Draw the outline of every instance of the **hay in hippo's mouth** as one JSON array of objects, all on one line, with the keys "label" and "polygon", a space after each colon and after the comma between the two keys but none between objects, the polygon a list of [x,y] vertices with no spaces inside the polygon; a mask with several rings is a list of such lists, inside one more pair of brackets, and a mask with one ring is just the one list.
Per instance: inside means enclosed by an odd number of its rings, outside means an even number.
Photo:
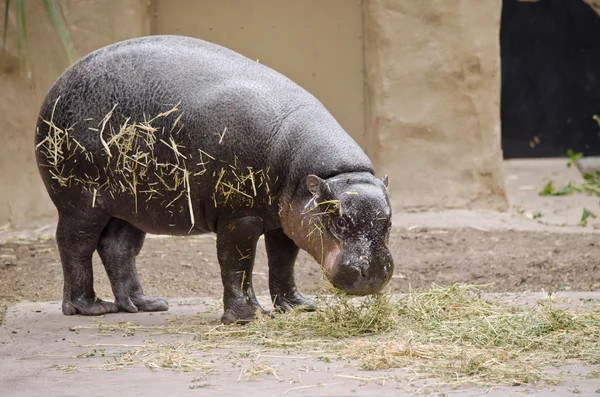
[{"label": "hay in hippo's mouth", "polygon": [[[550,374],[549,368],[567,361],[588,364],[600,364],[600,316],[597,305],[582,305],[577,308],[564,308],[550,296],[528,305],[517,305],[498,300],[487,300],[482,296],[483,287],[457,284],[447,287],[435,286],[428,291],[409,294],[396,300],[383,294],[354,299],[341,294],[319,298],[319,308],[314,314],[295,311],[277,315],[272,319],[262,318],[246,326],[209,324],[199,316],[174,318],[167,326],[150,328],[161,333],[193,335],[194,341],[175,344],[149,344],[124,352],[103,369],[119,369],[142,362],[148,367],[191,371],[206,368],[207,363],[194,359],[196,352],[214,349],[258,349],[314,354],[317,359],[342,360],[348,365],[367,370],[409,369],[403,376],[391,371],[388,377],[403,380],[435,379],[440,384],[516,385],[560,382],[562,378]],[[110,325],[101,322],[97,327],[103,334],[151,330],[131,323]]]}]

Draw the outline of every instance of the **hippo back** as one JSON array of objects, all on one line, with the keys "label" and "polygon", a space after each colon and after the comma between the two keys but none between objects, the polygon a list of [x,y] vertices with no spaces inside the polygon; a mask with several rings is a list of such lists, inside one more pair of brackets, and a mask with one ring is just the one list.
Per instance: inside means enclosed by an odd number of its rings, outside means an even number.
[{"label": "hippo back", "polygon": [[[325,177],[344,172],[360,171],[373,172],[371,161],[316,98],[281,74],[226,48],[197,39],[179,36],[151,36],[124,41],[95,51],[69,67],[56,81],[42,105],[36,137],[36,146],[44,145],[49,124],[68,131],[86,156],[96,158],[87,162],[65,155],[62,165],[82,174],[95,173],[101,179],[105,177],[97,159],[118,136],[119,126],[152,121],[156,136],[156,144],[146,145],[144,150],[151,150],[154,158],[174,164],[186,160],[190,176],[206,172],[214,177],[198,182],[196,196],[207,197],[214,188],[215,181],[225,164],[233,169],[269,170],[273,176],[270,189],[274,196],[283,189],[293,190],[305,175],[312,173]],[[52,178],[48,173],[47,158],[38,149],[37,154],[41,173],[47,185]],[[205,170],[209,161],[213,168]]]}]

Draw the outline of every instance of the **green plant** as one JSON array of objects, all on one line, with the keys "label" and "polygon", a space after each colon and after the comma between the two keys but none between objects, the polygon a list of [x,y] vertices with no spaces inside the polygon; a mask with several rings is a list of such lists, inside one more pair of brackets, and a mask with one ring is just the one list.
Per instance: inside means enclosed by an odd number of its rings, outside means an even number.
[{"label": "green plant", "polygon": [[567,164],[566,163],[567,168],[571,168],[574,163],[576,163],[576,161],[583,157],[583,153],[577,152],[579,153],[575,153],[572,149],[568,149],[567,154],[568,159]]},{"label": "green plant", "polygon": [[[583,173],[582,176],[585,182],[580,184],[576,184],[570,183],[565,186],[558,188],[555,187],[552,181],[549,181],[539,193],[540,196],[559,196],[570,195],[578,192],[591,194],[600,196],[600,171],[598,170],[591,173]],[[583,153],[577,153],[570,149],[567,152],[567,159],[566,167],[571,168],[577,161],[583,157]],[[579,224],[582,226],[587,226],[588,222],[588,218],[595,219],[597,215],[584,207]],[[594,114],[593,118],[598,124],[600,127],[600,116]],[[598,135],[600,136],[600,131]]]},{"label": "green plant", "polygon": [[593,219],[595,219],[597,216],[593,213],[585,208],[583,210],[582,216],[580,221],[580,225],[583,226],[587,226],[587,219],[591,217]]},{"label": "green plant", "polygon": [[[60,39],[67,56],[70,63],[72,63],[78,58],[67,26],[63,16],[60,4],[58,0],[43,0],[44,5],[52,24]],[[16,20],[17,40],[17,45],[19,58],[24,62],[26,71],[28,78],[31,78],[31,61],[27,31],[27,27],[25,9],[25,0],[15,0],[14,3]],[[9,13],[11,0],[5,0],[4,15],[3,42],[3,51],[6,51],[6,44],[7,38]]]}]

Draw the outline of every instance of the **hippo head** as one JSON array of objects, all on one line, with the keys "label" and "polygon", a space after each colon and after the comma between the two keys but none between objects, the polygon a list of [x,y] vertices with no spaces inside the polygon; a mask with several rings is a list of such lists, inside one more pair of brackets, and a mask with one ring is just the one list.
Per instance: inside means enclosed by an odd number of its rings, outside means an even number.
[{"label": "hippo head", "polygon": [[291,201],[290,209],[282,217],[282,225],[286,234],[291,237],[298,246],[306,251],[321,264],[330,282],[336,287],[350,294],[363,295],[379,292],[390,280],[393,272],[394,264],[388,246],[391,223],[391,211],[387,194],[387,176],[381,181],[369,173],[345,173],[326,179],[313,175],[308,176]]}]

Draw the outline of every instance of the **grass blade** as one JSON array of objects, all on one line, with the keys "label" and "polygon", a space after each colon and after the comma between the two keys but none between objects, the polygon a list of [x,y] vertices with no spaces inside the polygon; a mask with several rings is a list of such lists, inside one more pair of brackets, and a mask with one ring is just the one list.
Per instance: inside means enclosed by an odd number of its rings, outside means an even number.
[{"label": "grass blade", "polygon": [[10,4],[10,0],[5,0],[5,13],[4,17],[3,38],[3,50],[6,50],[6,43],[8,27],[8,21]]},{"label": "grass blade", "polygon": [[20,57],[22,56],[25,62],[25,66],[27,75],[30,80],[32,76],[31,73],[31,63],[27,32],[25,10],[24,0],[16,0],[15,7],[16,5],[17,33],[17,39],[19,55]]},{"label": "grass blade", "polygon": [[73,63],[77,58],[73,42],[69,33],[69,31],[61,12],[60,7],[56,0],[44,0],[44,4],[48,14],[66,52],[70,63]]}]

